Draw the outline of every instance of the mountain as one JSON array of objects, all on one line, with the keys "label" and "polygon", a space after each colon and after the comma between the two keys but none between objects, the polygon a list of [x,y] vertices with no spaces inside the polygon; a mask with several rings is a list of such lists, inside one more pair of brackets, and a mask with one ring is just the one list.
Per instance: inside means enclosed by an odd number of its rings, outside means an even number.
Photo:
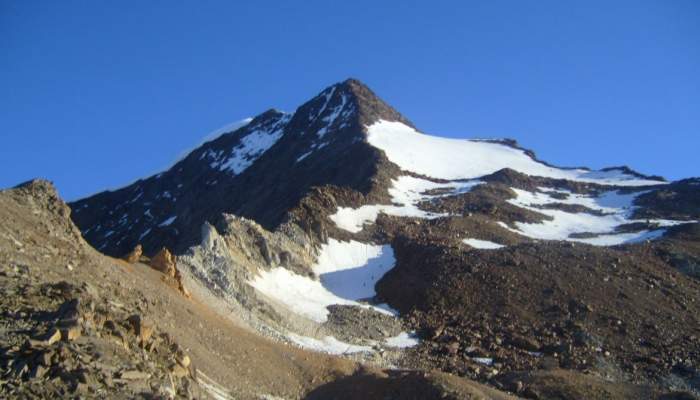
[{"label": "mountain", "polygon": [[[511,140],[448,139],[425,134],[359,81],[351,79],[326,88],[291,114],[270,110],[198,147],[168,170],[115,191],[104,192],[69,204],[70,210],[41,182],[1,192],[0,244],[12,265],[35,265],[37,271],[4,284],[17,293],[49,277],[93,284],[100,301],[115,297],[110,313],[135,313],[158,320],[158,330],[181,338],[199,372],[177,387],[179,397],[193,384],[211,397],[260,398],[459,398],[686,399],[700,394],[700,259],[700,178],[670,182],[622,166],[595,170],[552,166]],[[145,381],[155,388],[177,363],[168,356],[140,368],[153,375]],[[24,360],[33,368],[36,363],[18,349],[11,352],[13,363]],[[56,244],[57,228],[72,233],[66,243]],[[21,318],[34,319],[46,312],[39,308]],[[29,298],[51,298],[38,287]],[[12,316],[0,317],[11,326],[20,325]],[[11,373],[14,382],[30,372]],[[67,263],[81,268],[52,268]],[[98,329],[90,341],[106,333]]]},{"label": "mountain", "polygon": [[410,123],[394,110],[376,97],[368,88],[355,80],[349,80],[328,88],[290,114],[271,109],[254,118],[246,125],[200,146],[167,171],[113,192],[104,192],[70,205],[76,211],[74,219],[90,242],[107,254],[120,255],[130,251],[137,242],[152,252],[162,245],[181,250],[199,240],[199,228],[203,222],[214,220],[224,212],[249,217],[271,229],[279,225],[286,215],[313,186],[332,185],[347,187],[366,194],[372,192],[383,158],[380,152],[363,142],[362,127],[370,121],[381,119]]},{"label": "mountain", "polygon": [[254,118],[246,125],[202,145],[168,170],[115,191],[107,191],[72,203],[75,221],[88,241],[107,254],[122,255],[141,242],[149,253],[164,245],[181,252],[199,241],[199,227],[206,221],[215,222],[222,213],[229,213],[253,219],[270,230],[277,228],[313,187],[333,185],[355,191],[371,203],[386,203],[392,200],[387,194],[392,179],[399,175],[399,168],[419,175],[448,180],[477,178],[508,168],[527,174],[559,179],[628,186],[662,184],[661,179],[645,177],[626,168],[595,171],[555,168],[535,159],[533,153],[519,148],[514,141],[471,141],[436,138],[419,133],[408,120],[380,99],[368,88],[357,80],[350,79],[327,88],[291,114],[269,110]]}]

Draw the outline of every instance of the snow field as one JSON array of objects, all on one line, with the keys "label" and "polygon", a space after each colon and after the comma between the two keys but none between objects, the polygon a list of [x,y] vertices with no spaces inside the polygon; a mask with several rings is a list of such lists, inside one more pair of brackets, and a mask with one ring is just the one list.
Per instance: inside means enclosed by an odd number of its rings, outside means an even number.
[{"label": "snow field", "polygon": [[284,304],[294,312],[319,323],[326,322],[328,314],[327,306],[335,304],[367,307],[386,314],[392,314],[383,308],[358,302],[369,299],[376,295],[374,287],[377,281],[394,266],[395,261],[393,251],[389,245],[382,246],[362,243],[357,241],[343,242],[330,238],[327,244],[322,245],[317,261],[311,269],[320,278],[317,280],[297,274],[281,267],[275,268],[268,271],[262,271],[250,284],[259,291],[267,296]]},{"label": "snow field", "polygon": [[[360,301],[371,300],[376,294],[374,287],[378,280],[395,265],[395,259],[391,246],[367,244],[355,241],[343,242],[331,238],[321,248],[318,258],[312,269],[318,280],[300,275],[280,267],[261,272],[249,284],[266,296],[286,306],[293,312],[318,323],[326,322],[329,314],[327,307],[336,304],[366,307],[388,315],[397,315],[393,310],[387,310],[386,305],[370,305]],[[316,338],[302,336],[292,332],[284,334],[294,343],[302,347],[332,354],[345,354],[373,351],[371,347],[354,345],[342,342],[331,336]],[[418,344],[417,338],[404,332],[397,336],[386,340],[385,345],[389,347],[403,348]]]},{"label": "snow field", "polygon": [[620,170],[600,171],[592,171],[585,169],[562,169],[546,165],[533,159],[522,150],[500,143],[476,140],[454,139],[425,135],[402,123],[380,120],[367,127],[369,144],[384,151],[389,160],[403,169],[431,177],[450,180],[479,178],[505,168],[509,168],[528,175],[623,186],[637,186],[663,184],[667,182],[643,179],[627,174]]},{"label": "snow field", "polygon": [[[632,213],[635,207],[633,203],[635,198],[644,192],[624,194],[617,191],[609,191],[597,196],[589,196],[563,191],[555,191],[567,194],[567,199],[559,199],[552,197],[546,192],[532,192],[511,188],[516,193],[517,197],[507,201],[514,205],[552,217],[552,220],[545,220],[540,223],[529,223],[515,222],[516,230],[504,225],[510,230],[533,239],[574,241],[599,246],[610,246],[655,239],[663,235],[666,229],[644,230],[636,232],[616,233],[615,229],[621,225],[648,221],[631,219]],[[595,211],[603,212],[603,215],[595,215],[587,212],[571,213],[555,209],[542,209],[534,206],[555,203],[585,206]],[[650,220],[649,223],[656,223],[661,227],[666,227],[686,222],[687,221]],[[597,236],[583,238],[570,236],[582,233],[591,233]],[[540,188],[551,193],[552,190]]]}]

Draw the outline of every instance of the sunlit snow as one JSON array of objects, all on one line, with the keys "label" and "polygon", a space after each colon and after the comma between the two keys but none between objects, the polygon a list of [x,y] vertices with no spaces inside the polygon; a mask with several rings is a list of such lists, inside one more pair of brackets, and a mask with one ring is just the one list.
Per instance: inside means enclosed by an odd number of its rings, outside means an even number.
[{"label": "sunlit snow", "polygon": [[401,332],[396,336],[385,339],[385,343],[388,347],[401,348],[407,348],[412,347],[418,345],[420,341],[414,334],[406,332]]},{"label": "sunlit snow", "polygon": [[174,222],[177,217],[178,216],[171,216],[162,222],[157,226],[162,227],[164,227],[170,225]]},{"label": "sunlit snow", "polygon": [[210,149],[199,157],[210,159],[210,168],[217,169],[222,171],[227,170],[236,174],[240,174],[253,164],[256,160],[279,140],[287,123],[292,116],[288,114],[284,114],[273,124],[269,127],[255,129],[255,126],[248,129],[253,129],[240,139],[240,143],[227,153],[222,150],[215,152]]},{"label": "sunlit snow", "polygon": [[499,143],[484,141],[444,138],[423,134],[402,123],[381,120],[367,127],[369,144],[383,150],[389,159],[403,169],[431,177],[451,180],[460,179],[473,179],[488,175],[505,168],[509,168],[528,175],[617,185],[634,186],[664,184],[665,182],[638,178],[634,176],[625,174],[621,170],[599,171],[592,171],[584,169],[562,169],[548,166],[531,158],[522,150]]},{"label": "sunlit snow", "polygon": [[479,249],[498,249],[506,246],[493,242],[484,240],[467,238],[462,240],[462,242],[474,248]]},{"label": "sunlit snow", "polygon": [[[636,220],[631,218],[634,207],[633,200],[643,192],[625,194],[615,191],[605,192],[598,196],[590,196],[561,191],[556,192],[567,194],[567,199],[557,199],[544,192],[533,192],[512,188],[516,194],[516,198],[507,201],[511,204],[549,216],[552,220],[544,220],[540,223],[531,223],[515,222],[516,229],[511,228],[504,224],[501,225],[515,232],[534,239],[573,241],[601,246],[609,246],[655,239],[663,235],[665,229],[643,230],[636,232],[617,233],[615,229],[622,225],[639,222],[648,222],[657,225],[661,228],[676,225],[688,221],[652,220]],[[602,212],[602,216],[586,212],[573,213],[557,209],[540,208],[535,206],[558,203],[562,204],[586,206],[592,210]],[[592,237],[571,237],[581,233],[592,234]]]},{"label": "sunlit snow", "polygon": [[367,244],[355,241],[343,242],[331,238],[321,249],[318,259],[312,270],[320,278],[317,280],[297,274],[281,267],[275,268],[268,271],[260,271],[258,276],[251,282],[252,286],[265,295],[284,304],[294,312],[320,323],[325,322],[328,315],[327,306],[335,304],[369,307],[386,314],[391,314],[381,308],[359,303],[358,300],[367,300],[376,295],[374,287],[377,281],[394,266],[395,260],[391,246],[386,245],[382,246]]}]

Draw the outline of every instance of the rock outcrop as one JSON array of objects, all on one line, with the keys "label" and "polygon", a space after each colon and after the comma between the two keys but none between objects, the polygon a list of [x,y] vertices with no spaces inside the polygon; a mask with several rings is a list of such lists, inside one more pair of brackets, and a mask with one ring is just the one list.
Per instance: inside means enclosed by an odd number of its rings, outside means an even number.
[{"label": "rock outcrop", "polygon": [[188,298],[190,298],[191,294],[185,287],[182,280],[182,276],[177,268],[176,259],[167,248],[163,247],[150,261],[150,266],[164,275],[162,278],[163,281],[177,290],[183,295]]},{"label": "rock outcrop", "polygon": [[131,264],[133,264],[137,262],[141,259],[143,252],[142,246],[138,243],[131,252],[126,255],[123,259],[127,262]]}]

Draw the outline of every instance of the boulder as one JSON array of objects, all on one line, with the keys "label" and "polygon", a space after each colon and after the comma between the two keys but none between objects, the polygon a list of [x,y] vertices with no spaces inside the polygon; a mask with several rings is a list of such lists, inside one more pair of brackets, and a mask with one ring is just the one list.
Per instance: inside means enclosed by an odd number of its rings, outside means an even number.
[{"label": "boulder", "polygon": [[137,244],[132,251],[122,258],[128,263],[133,264],[139,261],[143,252],[142,246],[139,244]]},{"label": "boulder", "polygon": [[176,264],[174,256],[170,252],[165,246],[150,260],[150,266],[166,275],[174,278],[176,275]]},{"label": "boulder", "polygon": [[145,346],[153,334],[154,328],[152,324],[146,321],[139,315],[133,315],[127,319],[132,328],[141,346]]}]

